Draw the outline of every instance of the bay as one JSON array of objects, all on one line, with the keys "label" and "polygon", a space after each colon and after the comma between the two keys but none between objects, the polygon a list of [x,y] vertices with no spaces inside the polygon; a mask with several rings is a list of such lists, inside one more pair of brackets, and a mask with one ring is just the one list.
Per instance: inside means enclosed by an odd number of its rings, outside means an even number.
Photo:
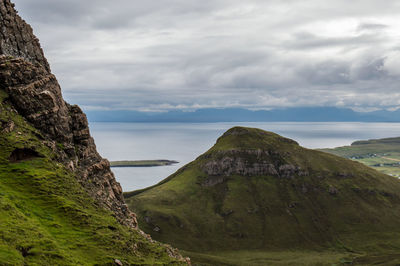
[{"label": "bay", "polygon": [[209,149],[224,132],[234,126],[243,126],[259,128],[277,133],[281,135],[295,140],[301,145],[308,148],[329,148],[346,145],[350,145],[353,141],[376,138],[396,137],[400,135],[400,123],[371,123],[349,122],[280,122],[198,123],[124,123],[102,122],[90,122],[90,128],[100,154],[111,161],[124,160],[143,160],[164,159],[180,161],[175,165],[155,167],[112,168],[117,180],[121,185],[124,191],[130,191],[147,187],[155,184],[162,180]]}]

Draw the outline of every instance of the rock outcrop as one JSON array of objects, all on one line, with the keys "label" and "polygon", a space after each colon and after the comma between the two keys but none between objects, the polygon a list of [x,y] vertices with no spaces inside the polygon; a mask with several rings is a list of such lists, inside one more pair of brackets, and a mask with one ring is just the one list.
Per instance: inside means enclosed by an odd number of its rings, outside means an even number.
[{"label": "rock outcrop", "polygon": [[308,172],[301,169],[301,167],[289,164],[279,164],[279,160],[275,160],[278,155],[272,151],[257,149],[259,150],[235,150],[221,151],[216,154],[216,158],[212,158],[203,165],[203,171],[210,176],[229,176],[233,175],[250,176],[258,176],[267,175],[276,176],[280,178],[294,178],[297,176],[304,176],[308,175]]},{"label": "rock outcrop", "polygon": [[1,22],[0,29],[1,27],[0,35],[1,33],[0,46],[0,54],[8,55],[22,58],[27,61],[32,63],[41,65],[46,71],[50,72],[50,68],[48,63],[40,46],[39,41],[33,33],[32,28],[19,16],[14,8],[14,4],[7,0],[0,1],[0,18]]},{"label": "rock outcrop", "polygon": [[[120,184],[116,181],[111,171],[109,162],[98,154],[94,141],[90,134],[86,116],[78,106],[70,105],[63,100],[60,87],[55,76],[51,73],[49,65],[40,46],[38,39],[34,36],[32,29],[26,22],[19,17],[12,3],[8,0],[2,0],[0,4],[0,88],[8,93],[9,99],[16,111],[41,132],[43,142],[54,150],[54,155],[57,160],[67,166],[71,171],[75,172],[79,182],[94,199],[98,205],[112,211],[121,224],[136,228],[137,224],[134,213],[130,212],[124,201]],[[12,128],[11,124],[6,128]]]}]

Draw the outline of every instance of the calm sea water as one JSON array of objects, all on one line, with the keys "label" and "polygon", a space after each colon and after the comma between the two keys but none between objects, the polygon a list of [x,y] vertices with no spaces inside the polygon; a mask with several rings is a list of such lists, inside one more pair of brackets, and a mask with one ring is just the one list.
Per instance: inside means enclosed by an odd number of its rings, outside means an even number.
[{"label": "calm sea water", "polygon": [[181,163],[172,166],[133,168],[112,168],[113,172],[120,183],[124,191],[130,191],[154,185],[168,176],[209,149],[220,135],[228,129],[234,126],[242,126],[255,127],[274,132],[297,141],[301,145],[308,148],[319,148],[349,145],[356,140],[391,137],[400,136],[400,123],[356,123],[352,122],[338,123],[305,122],[225,123],[102,123],[92,123],[90,125],[91,132],[95,139],[98,150],[102,156],[112,161],[117,160],[132,160],[163,159],[176,160]]}]

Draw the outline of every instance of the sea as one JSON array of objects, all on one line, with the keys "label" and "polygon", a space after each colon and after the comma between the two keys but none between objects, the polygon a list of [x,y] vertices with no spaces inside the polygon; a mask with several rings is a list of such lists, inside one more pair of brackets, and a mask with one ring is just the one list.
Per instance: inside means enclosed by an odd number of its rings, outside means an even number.
[{"label": "sea", "polygon": [[242,126],[258,128],[273,132],[295,140],[301,145],[308,148],[331,148],[339,146],[349,145],[356,140],[362,140],[400,136],[400,123],[373,123],[351,122],[243,122],[235,123],[231,122],[223,123],[127,123],[105,122],[90,122],[90,129],[100,154],[111,161],[124,160],[153,160],[160,159],[175,160],[180,163],[168,166],[146,167],[134,167],[112,168],[116,178],[125,192],[144,188],[154,185],[169,176],[186,164],[194,160],[214,145],[218,137],[231,127]]}]

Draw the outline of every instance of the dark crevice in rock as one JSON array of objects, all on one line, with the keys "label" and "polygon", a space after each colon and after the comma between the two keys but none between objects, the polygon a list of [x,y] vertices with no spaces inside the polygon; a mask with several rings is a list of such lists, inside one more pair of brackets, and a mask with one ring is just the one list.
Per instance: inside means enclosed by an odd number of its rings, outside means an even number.
[{"label": "dark crevice in rock", "polygon": [[9,158],[9,161],[12,163],[21,162],[19,161],[30,160],[36,158],[43,157],[38,152],[33,149],[29,148],[21,148],[23,149],[17,148],[19,149],[15,149],[11,154]]}]

